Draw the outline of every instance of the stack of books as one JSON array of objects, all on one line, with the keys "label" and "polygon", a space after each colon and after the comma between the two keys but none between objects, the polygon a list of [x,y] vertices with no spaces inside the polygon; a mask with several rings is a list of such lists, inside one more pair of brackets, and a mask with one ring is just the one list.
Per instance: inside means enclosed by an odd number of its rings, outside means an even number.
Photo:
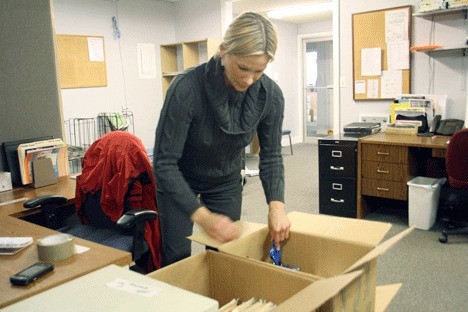
[{"label": "stack of books", "polygon": [[373,134],[381,131],[381,124],[377,122],[355,122],[344,126],[343,130],[345,134],[362,135],[364,135]]}]

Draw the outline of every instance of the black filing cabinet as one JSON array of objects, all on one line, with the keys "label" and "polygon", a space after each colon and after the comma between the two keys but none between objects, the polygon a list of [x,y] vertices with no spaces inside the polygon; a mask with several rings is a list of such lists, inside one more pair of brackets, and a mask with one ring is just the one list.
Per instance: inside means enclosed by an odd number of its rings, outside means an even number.
[{"label": "black filing cabinet", "polygon": [[318,140],[319,160],[319,212],[322,214],[356,218],[357,214],[356,196],[357,192],[357,137],[349,137],[342,135],[336,135],[323,138]]}]

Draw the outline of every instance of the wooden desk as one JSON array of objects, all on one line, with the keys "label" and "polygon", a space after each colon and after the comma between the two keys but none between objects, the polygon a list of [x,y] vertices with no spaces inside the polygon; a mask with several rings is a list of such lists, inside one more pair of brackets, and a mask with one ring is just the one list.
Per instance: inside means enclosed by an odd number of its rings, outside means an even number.
[{"label": "wooden desk", "polygon": [[408,199],[407,182],[415,176],[441,177],[445,175],[445,151],[450,137],[444,136],[422,137],[414,135],[399,135],[380,133],[358,139],[357,198],[357,218],[363,218],[370,210],[370,201],[371,197],[382,198],[387,198],[405,201]]},{"label": "wooden desk", "polygon": [[[25,287],[11,285],[9,280],[10,276],[38,261],[37,245],[34,243],[18,253],[10,256],[0,256],[0,308],[4,307],[8,305],[63,283],[111,264],[123,266],[132,263],[131,254],[120,250],[93,243],[79,238],[75,238],[75,244],[88,247],[91,249],[83,253],[75,255],[65,260],[54,263],[55,269],[45,277],[40,279]],[[9,216],[2,216],[0,219],[0,236],[29,236],[33,237],[35,241],[48,235],[55,234],[58,232]]]},{"label": "wooden desk", "polygon": [[[35,188],[26,186],[12,189],[13,190],[0,193],[0,203],[3,203],[22,198],[26,198],[30,199],[38,196],[49,195],[60,195],[66,197],[71,205],[74,201],[75,195],[76,180],[68,177],[61,177],[57,184],[52,185],[39,188]],[[37,213],[37,209],[25,209],[23,206],[24,201],[20,201],[8,205],[0,206],[0,216],[11,215],[20,218],[27,216],[31,214]]]}]

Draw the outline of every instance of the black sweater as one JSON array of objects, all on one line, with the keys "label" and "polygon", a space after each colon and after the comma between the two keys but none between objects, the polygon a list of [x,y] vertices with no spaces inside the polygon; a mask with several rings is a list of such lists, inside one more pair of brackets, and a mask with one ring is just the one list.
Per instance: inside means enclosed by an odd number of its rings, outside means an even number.
[{"label": "black sweater", "polygon": [[284,99],[280,88],[267,75],[263,75],[244,93],[231,90],[225,85],[224,70],[219,59],[212,58],[208,62],[188,70],[174,78],[168,90],[157,127],[154,151],[154,169],[158,191],[162,191],[170,195],[187,215],[191,215],[200,205],[191,187],[196,186],[198,191],[211,186],[235,180],[240,180],[242,151],[253,139],[257,132],[260,148],[260,175],[267,202],[275,200],[284,202],[284,170],[281,149],[281,132],[284,110]]}]

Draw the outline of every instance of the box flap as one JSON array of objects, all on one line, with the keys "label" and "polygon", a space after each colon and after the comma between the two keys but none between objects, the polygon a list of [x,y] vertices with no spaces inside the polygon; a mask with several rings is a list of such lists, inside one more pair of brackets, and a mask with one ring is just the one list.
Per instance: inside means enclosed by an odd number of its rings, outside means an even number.
[{"label": "box flap", "polygon": [[[210,236],[204,231],[199,232],[194,234],[187,238],[191,240],[202,244],[206,246],[212,247],[218,249],[223,243],[218,241]],[[250,234],[266,227],[268,225],[240,220],[234,223],[239,227],[241,234],[239,238],[242,238]]]},{"label": "box flap", "polygon": [[377,285],[376,289],[375,312],[385,312],[391,302],[403,284],[399,283],[398,284],[394,284],[378,286]]},{"label": "box flap", "polygon": [[321,215],[316,215],[294,211],[287,214],[291,222],[291,230],[308,234],[313,234],[331,237],[348,241],[360,243],[367,245],[376,246],[380,243],[390,229],[392,225],[388,223],[340,217]]},{"label": "box flap", "polygon": [[302,311],[307,312],[316,310],[329,300],[335,296],[344,288],[360,275],[362,274],[362,271],[356,271],[356,272],[340,275],[335,277],[318,280],[297,293],[294,297],[280,304],[275,310],[275,312],[279,312],[283,311],[287,312],[291,311],[300,312]]},{"label": "box flap", "polygon": [[360,267],[371,260],[374,259],[383,254],[391,247],[404,237],[408,235],[414,228],[415,227],[410,227],[389,239],[384,242],[375,248],[359,260],[350,267],[344,273],[353,271],[354,270]]}]

